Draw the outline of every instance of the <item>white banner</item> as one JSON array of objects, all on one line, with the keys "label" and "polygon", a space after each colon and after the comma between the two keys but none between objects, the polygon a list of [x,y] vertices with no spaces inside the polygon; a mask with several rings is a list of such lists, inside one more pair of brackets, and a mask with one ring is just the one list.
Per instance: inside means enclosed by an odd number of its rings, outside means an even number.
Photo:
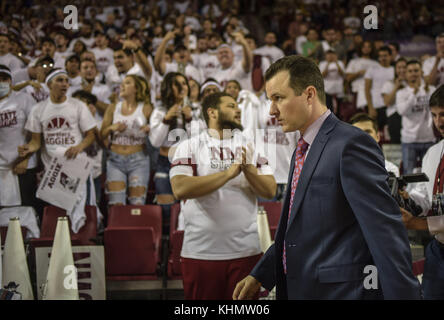
[{"label": "white banner", "polygon": [[81,193],[92,168],[92,162],[86,155],[80,154],[75,159],[69,160],[63,157],[53,157],[42,179],[37,191],[37,197],[56,206],[65,209],[68,213],[73,209],[75,204]]},{"label": "white banner", "polygon": [[[77,268],[77,273],[79,298],[82,300],[106,300],[106,283],[104,261],[104,246],[73,246],[72,249],[75,267]],[[49,265],[49,260],[51,253],[51,247],[40,247],[36,249],[36,267],[37,283],[38,299],[42,300],[42,290],[43,286],[46,281],[47,273]]]}]

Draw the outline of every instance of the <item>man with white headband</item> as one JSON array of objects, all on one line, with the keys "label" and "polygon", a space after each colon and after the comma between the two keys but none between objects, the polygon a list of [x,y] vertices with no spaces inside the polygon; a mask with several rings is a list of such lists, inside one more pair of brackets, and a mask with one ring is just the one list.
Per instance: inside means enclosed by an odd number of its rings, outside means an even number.
[{"label": "man with white headband", "polygon": [[[75,159],[79,153],[83,152],[86,148],[92,144],[95,138],[94,131],[96,127],[96,122],[87,106],[80,100],[66,96],[69,85],[69,80],[66,71],[62,69],[55,69],[47,75],[46,83],[50,90],[50,94],[49,98],[35,105],[28,119],[25,127],[32,135],[31,142],[18,147],[19,157],[26,157],[36,152],[43,146],[42,153],[42,160],[46,169],[49,165],[53,156],[58,156],[63,155],[68,159]],[[83,220],[82,215],[86,197],[86,186],[85,184],[81,205],[74,207],[79,208],[79,212],[67,212],[71,219],[74,232],[78,231],[82,225]]]},{"label": "man with white headband", "polygon": [[200,101],[203,101],[205,97],[213,93],[219,92],[223,91],[223,89],[217,81],[212,78],[208,78],[202,85],[200,91]]}]

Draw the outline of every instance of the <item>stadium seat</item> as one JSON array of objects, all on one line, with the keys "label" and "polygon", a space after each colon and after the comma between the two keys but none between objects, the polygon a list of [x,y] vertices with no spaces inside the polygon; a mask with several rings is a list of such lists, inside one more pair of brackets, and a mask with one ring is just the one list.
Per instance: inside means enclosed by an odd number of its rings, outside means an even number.
[{"label": "stadium seat", "polygon": [[108,225],[104,232],[105,255],[105,267],[108,280],[142,280],[157,279],[161,253],[162,219],[162,211],[160,206],[156,205],[127,205],[123,206],[111,206],[108,213]]},{"label": "stadium seat", "polygon": [[[40,238],[32,239],[31,243],[33,247],[41,247],[52,246],[57,225],[58,218],[67,215],[65,210],[55,206],[48,206],[44,208],[42,221]],[[95,239],[97,235],[97,208],[94,206],[85,206],[86,224],[75,234],[71,229],[71,223],[70,219],[68,220],[70,229],[71,245],[94,245],[96,244],[93,239]]]},{"label": "stadium seat", "polygon": [[182,279],[182,273],[181,268],[180,255],[182,247],[184,232],[183,230],[177,230],[178,222],[178,218],[180,211],[180,203],[176,203],[171,207],[170,224],[170,230],[169,249],[168,266],[167,268],[168,278],[173,280]]},{"label": "stadium seat", "polygon": [[259,206],[263,206],[267,214],[272,240],[274,240],[276,231],[278,226],[282,208],[282,203],[280,202],[259,202]]}]

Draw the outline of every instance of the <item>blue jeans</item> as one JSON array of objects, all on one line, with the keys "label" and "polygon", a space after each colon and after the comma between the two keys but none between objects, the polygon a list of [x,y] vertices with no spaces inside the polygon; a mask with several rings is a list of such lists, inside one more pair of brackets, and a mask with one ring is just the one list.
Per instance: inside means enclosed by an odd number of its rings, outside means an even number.
[{"label": "blue jeans", "polygon": [[159,154],[156,168],[156,172],[154,176],[154,179],[156,194],[173,194],[172,189],[170,182],[169,173],[171,165],[168,158]]},{"label": "blue jeans", "polygon": [[402,151],[402,158],[403,170],[402,174],[409,174],[413,173],[413,169],[417,166],[418,161],[421,162],[426,152],[434,143],[430,141],[430,143],[401,143]]},{"label": "blue jeans", "polygon": [[[146,192],[148,188],[150,173],[150,158],[147,152],[143,151],[128,155],[120,155],[109,150],[107,158],[107,187],[106,192],[109,199],[109,205],[118,204],[116,203],[126,204],[126,190],[130,187],[144,187],[145,191],[142,196],[132,197],[128,197],[129,203],[132,205],[144,205],[146,201]],[[126,187],[118,191],[108,191],[108,182],[124,182]]]},{"label": "blue jeans", "polygon": [[261,202],[276,202],[280,201],[282,202],[285,195],[286,185],[287,184],[277,184],[276,194],[275,194],[274,198],[270,199],[266,199],[264,198],[258,197],[258,201]]},{"label": "blue jeans", "polygon": [[435,239],[433,239],[426,248],[424,270],[422,283],[424,294],[424,299],[433,300],[444,300],[444,245],[440,245],[440,243]]}]

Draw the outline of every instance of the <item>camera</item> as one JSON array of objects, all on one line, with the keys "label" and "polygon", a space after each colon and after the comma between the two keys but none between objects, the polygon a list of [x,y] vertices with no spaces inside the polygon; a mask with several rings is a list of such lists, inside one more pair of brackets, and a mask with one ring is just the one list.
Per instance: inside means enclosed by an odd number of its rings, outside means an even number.
[{"label": "camera", "polygon": [[411,213],[415,216],[418,216],[423,211],[421,207],[415,203],[412,199],[404,199],[399,193],[400,189],[402,191],[409,183],[428,182],[429,180],[425,173],[409,174],[397,177],[391,172],[389,172],[389,176],[388,181],[392,196],[397,202],[400,207],[405,209]]}]

